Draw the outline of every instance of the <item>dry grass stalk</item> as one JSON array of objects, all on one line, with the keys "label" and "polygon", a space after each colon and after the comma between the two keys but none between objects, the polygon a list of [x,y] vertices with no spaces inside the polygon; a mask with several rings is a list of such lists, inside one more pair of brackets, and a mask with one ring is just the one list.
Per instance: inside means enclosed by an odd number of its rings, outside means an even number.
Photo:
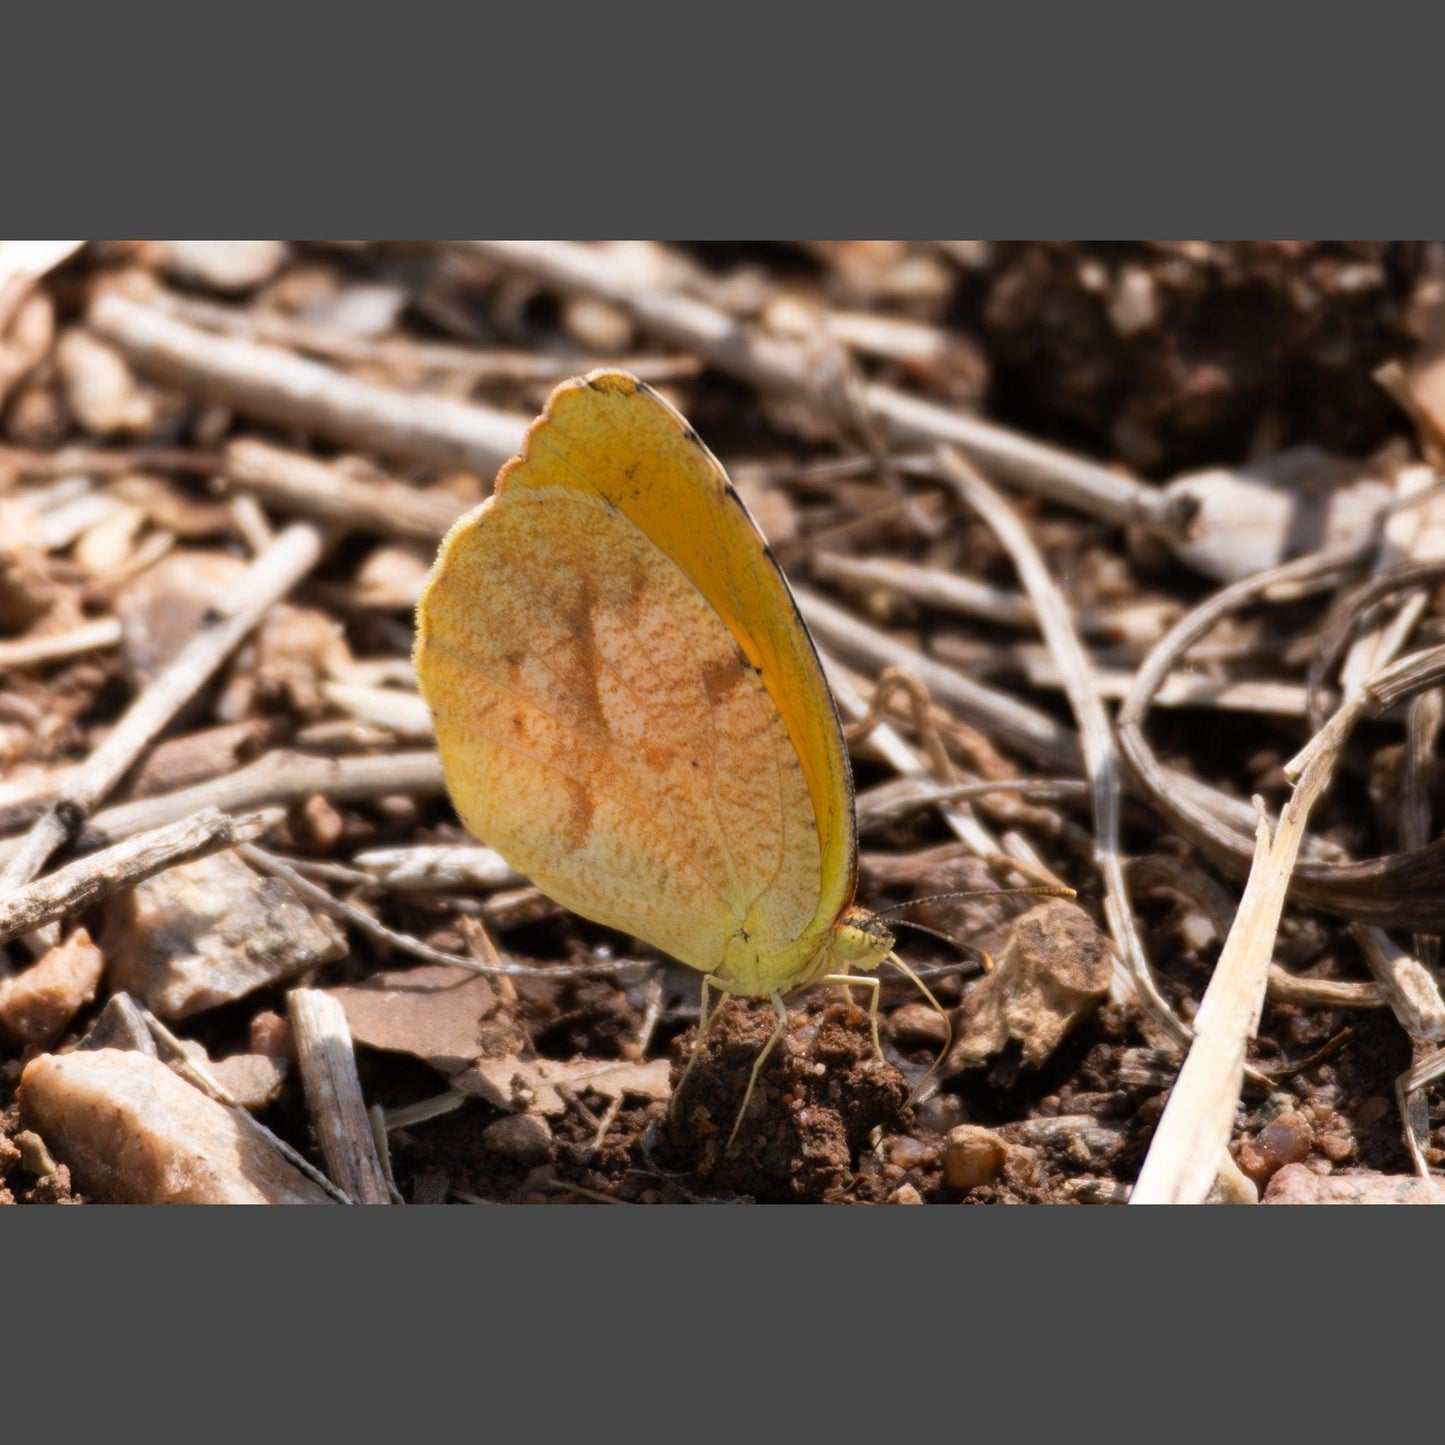
[{"label": "dry grass stalk", "polygon": [[1385,999],[1410,1040],[1415,1064],[1396,1080],[1396,1091],[1406,1142],[1420,1177],[1428,1177],[1422,1143],[1430,1134],[1429,1112],[1423,1089],[1436,1075],[1429,1072],[1429,1061],[1441,1053],[1439,1047],[1445,1040],[1445,1005],[1437,979],[1429,968],[1394,944],[1383,930],[1356,924],[1351,928]]},{"label": "dry grass stalk", "polygon": [[1349,704],[1289,766],[1298,781],[1273,834],[1261,804],[1253,864],[1241,903],[1194,1021],[1194,1040],[1162,1117],[1131,1198],[1131,1203],[1203,1203],[1222,1167],[1245,1072],[1247,1042],[1258,1029],[1280,917],[1311,809],[1327,786],[1359,709]]},{"label": "dry grass stalk", "polygon": [[[1424,1109],[1423,1090],[1432,1083],[1445,1076],[1445,1047],[1431,1052],[1422,1057],[1396,1080],[1396,1097],[1400,1113],[1406,1125],[1405,1136],[1417,1174],[1422,1178],[1432,1177],[1420,1141],[1429,1136],[1428,1111]],[[1423,1124],[1419,1118],[1423,1114]]]}]

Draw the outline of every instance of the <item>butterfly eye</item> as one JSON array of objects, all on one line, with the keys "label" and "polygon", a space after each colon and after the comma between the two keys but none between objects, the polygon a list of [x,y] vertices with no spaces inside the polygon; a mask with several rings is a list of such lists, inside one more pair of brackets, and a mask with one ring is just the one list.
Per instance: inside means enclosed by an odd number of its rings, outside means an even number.
[{"label": "butterfly eye", "polygon": [[866,970],[874,968],[888,956],[895,944],[894,935],[877,917],[863,909],[854,907],[847,910],[835,929],[832,944],[832,955],[840,962],[855,968]]}]

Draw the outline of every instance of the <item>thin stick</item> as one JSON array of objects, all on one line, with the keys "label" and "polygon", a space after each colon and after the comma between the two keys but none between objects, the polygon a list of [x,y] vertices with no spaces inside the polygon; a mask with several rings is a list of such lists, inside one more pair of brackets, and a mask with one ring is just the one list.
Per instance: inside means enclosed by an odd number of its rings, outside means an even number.
[{"label": "thin stick", "polygon": [[225,456],[225,474],[233,485],[244,488],[283,512],[308,516],[343,528],[431,542],[438,542],[465,508],[457,499],[440,492],[424,491],[395,480],[365,480],[339,466],[245,438],[231,442]]},{"label": "thin stick", "polygon": [[1423,963],[1396,946],[1383,930],[1354,923],[1351,929],[1385,998],[1410,1041],[1416,1067],[1397,1078],[1396,1093],[1406,1140],[1418,1173],[1427,1178],[1429,1173],[1423,1154],[1422,1141],[1428,1141],[1430,1130],[1428,1105],[1417,1078],[1421,1065],[1439,1055],[1439,1046],[1445,1039],[1445,1004],[1435,977]]},{"label": "thin stick", "polygon": [[1080,732],[1093,803],[1096,863],[1105,885],[1104,911],[1111,935],[1146,1010],[1175,1041],[1186,1046],[1191,1035],[1158,988],[1135,925],[1119,852],[1120,775],[1118,753],[1113,731],[1092,679],[1089,661],[1075,630],[1067,604],[1029,534],[1009,504],[957,453],[945,448],[939,450],[939,466],[959,497],[984,520],[1007,550],[1038,618],[1043,637],[1056,663]]},{"label": "thin stick", "polygon": [[288,1013],[296,1043],[298,1059],[309,1114],[331,1178],[358,1204],[390,1204],[391,1196],[378,1154],[357,1070],[353,1045],[344,1009],[340,1002],[318,989],[298,988],[288,993]]},{"label": "thin stick", "polygon": [[167,869],[249,841],[263,834],[269,821],[260,815],[234,819],[214,808],[208,808],[183,821],[136,836],[113,847],[77,861],[41,879],[0,896],[0,944],[94,904],[120,888],[133,885]]},{"label": "thin stick", "polygon": [[116,450],[77,445],[65,447],[53,452],[41,452],[23,448],[0,446],[0,477],[11,471],[20,479],[39,480],[80,476],[100,477],[129,475],[138,472],[167,471],[205,475],[220,471],[223,458],[211,451],[141,446],[130,449]]},{"label": "thin stick", "polygon": [[[764,391],[818,403],[824,401],[808,346],[773,334],[748,330],[730,315],[705,302],[639,278],[605,253],[574,242],[472,241],[459,244],[493,262],[530,275],[562,290],[593,296],[613,304],[671,344],[686,348]],[[881,385],[867,384],[859,388],[859,397],[892,442],[904,445],[954,445],[1009,484],[1115,522],[1141,524],[1169,533],[1182,533],[1188,513],[1164,492],[986,422]]]},{"label": "thin stick", "polygon": [[[809,556],[812,572],[819,578],[856,590],[881,588],[933,608],[1013,628],[1036,630],[1038,620],[1028,597],[1014,590],[995,586],[939,568],[889,557],[872,557],[821,551]],[[1124,618],[1106,611],[1086,610],[1076,612],[1077,627],[1087,635],[1110,638],[1119,636]],[[1177,605],[1163,603],[1154,605],[1151,616],[1177,615]],[[912,464],[907,469],[931,477],[936,475],[936,465]]]},{"label": "thin stick", "polygon": [[279,598],[283,597],[317,563],[321,548],[320,534],[308,524],[296,524],[283,533],[271,549],[248,568],[218,612],[216,624],[199,631],[133,704],[106,738],[64,785],[59,797],[37,820],[17,852],[10,856],[0,880],[0,890],[26,883],[35,878],[53,852],[77,832],[83,822],[180,711],[210,679]]},{"label": "thin stick", "polygon": [[115,618],[104,618],[60,633],[15,639],[0,643],[0,670],[25,667],[115,646],[120,642],[122,629],[120,621]]},{"label": "thin stick", "polygon": [[1438,983],[1421,963],[1395,944],[1382,929],[1357,923],[1351,925],[1351,930],[1384,997],[1399,1023],[1414,1044],[1424,1041],[1438,1045],[1445,1041],[1445,1005]]},{"label": "thin stick", "polygon": [[[1166,678],[1150,702],[1154,707],[1193,708],[1304,718],[1310,697],[1302,684],[1261,680],[1235,681],[1178,673]],[[1112,700],[1123,700],[1132,694],[1137,674],[1133,671],[1099,667],[1092,671],[1097,695]],[[1029,682],[1039,688],[1063,687],[1063,677],[1051,659],[1038,657],[1030,648],[1017,649]]]},{"label": "thin stick", "polygon": [[525,881],[498,853],[481,845],[416,845],[412,846],[369,850],[354,856],[352,865],[365,883],[397,892],[443,893],[477,891],[517,886]]},{"label": "thin stick", "polygon": [[305,877],[285,860],[247,843],[237,850],[239,855],[259,870],[283,878],[302,896],[326,911],[352,924],[384,944],[428,961],[456,967],[489,976],[536,977],[597,976],[627,972],[652,966],[650,962],[634,960],[599,960],[583,965],[532,966],[500,962],[489,962],[437,949],[411,936],[390,929],[360,909],[337,898]]},{"label": "thin stick", "polygon": [[412,463],[473,471],[489,477],[520,448],[529,418],[455,400],[372,385],[280,349],[200,330],[128,298],[110,292],[95,299],[89,321],[96,332],[120,348],[138,369],[200,397],[226,405],[250,417]]},{"label": "thin stick", "polygon": [[649,382],[662,384],[695,377],[702,368],[696,358],[641,355],[603,361],[580,353],[558,355],[418,342],[397,336],[378,339],[364,338],[278,314],[221,305],[163,291],[149,303],[177,318],[209,329],[346,363],[459,374],[472,382],[554,383],[603,365],[620,367]]},{"label": "thin stick", "polygon": [[938,803],[989,798],[996,794],[1017,794],[1028,800],[1051,801],[1078,796],[1087,793],[1088,785],[1081,779],[1026,777],[989,781],[972,781],[942,787],[909,775],[857,793],[855,800],[859,831],[904,817]]},{"label": "thin stick", "polygon": [[406,1202],[396,1183],[392,1167],[384,1110],[380,1104],[372,1104],[368,1110],[368,1119],[375,1148],[386,1185],[390,1203],[400,1205]]},{"label": "thin stick", "polygon": [[[396,794],[413,797],[436,796],[446,791],[440,761],[434,751],[332,759],[276,750],[235,772],[178,791],[116,805],[96,814],[78,837],[81,844],[94,847],[114,843],[142,831],[178,821],[212,805],[227,813],[237,814],[275,805],[289,806],[320,793],[333,802],[358,801]],[[0,839],[0,862],[17,857],[24,838]]]}]

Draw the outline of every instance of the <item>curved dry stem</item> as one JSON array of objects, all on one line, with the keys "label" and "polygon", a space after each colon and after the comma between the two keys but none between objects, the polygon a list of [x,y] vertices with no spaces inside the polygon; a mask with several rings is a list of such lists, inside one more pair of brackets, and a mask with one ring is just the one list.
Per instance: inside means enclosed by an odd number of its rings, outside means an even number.
[{"label": "curved dry stem", "polygon": [[[1247,876],[1255,851],[1254,838],[1208,805],[1206,790],[1179,787],[1179,775],[1164,767],[1144,737],[1143,724],[1157,690],[1188,649],[1228,614],[1265,597],[1268,592],[1286,585],[1293,597],[1324,590],[1357,569],[1365,553],[1364,546],[1308,556],[1222,589],[1176,624],[1142,664],[1134,686],[1119,713],[1117,727],[1120,747],[1145,795],[1166,819],[1216,864],[1235,877]],[[1359,862],[1324,861],[1309,857],[1311,839],[1305,838],[1291,878],[1292,898],[1362,922],[1426,932],[1445,932],[1445,839],[1420,849]],[[1432,649],[1403,659],[1380,672],[1350,707],[1326,725],[1332,733],[1432,685],[1445,672],[1445,649]]]}]

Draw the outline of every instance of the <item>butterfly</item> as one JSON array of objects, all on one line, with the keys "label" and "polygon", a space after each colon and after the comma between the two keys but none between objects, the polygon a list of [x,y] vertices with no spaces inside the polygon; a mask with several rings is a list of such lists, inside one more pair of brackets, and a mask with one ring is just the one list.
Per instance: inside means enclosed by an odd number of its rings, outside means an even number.
[{"label": "butterfly", "polygon": [[878,1056],[878,979],[864,976],[894,955],[894,935],[878,916],[856,904],[856,830],[852,776],[840,720],[817,654],[782,571],[722,467],[681,414],[646,384],[621,370],[600,370],[558,385],[486,501],[457,521],[443,541],[419,602],[414,660],[421,691],[432,712],[448,790],[464,825],[552,899],[584,917],[640,938],[704,975],[698,1040],[707,1025],[709,992],[770,999],[779,1022],[752,1069],[731,1146],[761,1068],[787,1025],[784,998],[820,981],[869,986],[872,1039]]}]

